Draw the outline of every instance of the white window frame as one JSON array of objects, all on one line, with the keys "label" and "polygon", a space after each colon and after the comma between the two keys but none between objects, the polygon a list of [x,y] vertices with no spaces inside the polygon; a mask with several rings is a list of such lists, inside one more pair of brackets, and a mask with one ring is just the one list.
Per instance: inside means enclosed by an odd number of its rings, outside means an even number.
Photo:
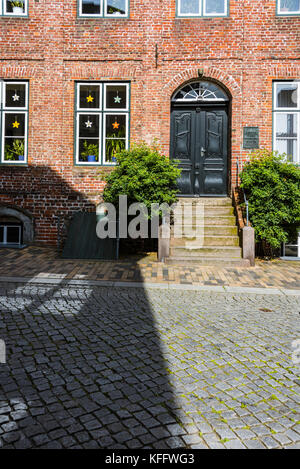
[{"label": "white window frame", "polygon": [[[106,115],[112,115],[116,116],[121,115],[126,115],[126,138],[120,138],[120,140],[125,140],[125,148],[129,149],[129,133],[130,111],[130,83],[126,82],[119,82],[109,81],[103,82],[83,81],[76,83],[76,97],[75,104],[76,102],[75,117],[75,165],[82,166],[115,166],[116,162],[110,162],[106,160]],[[79,141],[85,137],[79,137],[79,115],[93,116],[91,115],[99,115],[99,157],[97,162],[84,162],[79,160]],[[107,86],[126,86],[126,108],[106,108],[106,92]],[[93,86],[100,85],[100,89],[99,108],[80,108],[80,87],[88,85]],[[94,140],[97,138],[92,138],[90,139]]]},{"label": "white window frame", "polygon": [[224,13],[206,13],[206,1],[208,0],[203,0],[203,16],[206,17],[227,17],[228,15],[228,0],[224,0]]},{"label": "white window frame", "polygon": [[129,0],[125,0],[125,13],[124,15],[120,14],[108,14],[106,13],[107,9],[107,0],[100,0],[100,13],[92,14],[83,13],[82,8],[82,0],[78,0],[79,4],[79,10],[78,8],[79,15],[80,17],[99,18],[115,18],[119,19],[124,18],[128,18],[129,14]]},{"label": "white window frame", "polygon": [[24,4],[24,12],[21,14],[15,14],[12,12],[8,12],[7,9],[7,4],[6,0],[0,0],[0,16],[21,17],[28,16],[28,0],[23,0]]},{"label": "white window frame", "polygon": [[[297,244],[293,244],[288,242],[287,243],[283,243],[283,258],[286,259],[294,259],[292,258],[300,259],[300,230],[298,233]],[[297,255],[296,257],[292,256],[286,256],[285,253],[286,246],[297,247]]]},{"label": "white window frame", "polygon": [[[99,164],[101,160],[101,151],[102,131],[102,113],[101,111],[95,112],[93,109],[92,112],[80,112],[80,109],[76,114],[76,164],[78,165],[91,166],[99,165]],[[99,143],[98,146],[98,161],[94,162],[83,162],[79,160],[79,144],[80,140],[97,140],[97,138]],[[80,116],[84,115],[83,116],[89,117],[87,116],[92,116],[94,115],[99,116],[99,133],[98,137],[81,137],[79,136],[79,132]]]},{"label": "white window frame", "polygon": [[[129,113],[119,112],[119,108],[117,112],[113,112],[113,110],[104,113],[103,126],[103,164],[106,165],[110,166],[114,166],[115,164],[114,162],[110,162],[106,160],[106,140],[124,140],[125,142],[125,149],[128,149],[129,139],[128,135]],[[107,138],[106,135],[106,117],[111,115],[118,116],[126,116],[126,133],[125,138]]]},{"label": "white window frame", "polygon": [[[290,114],[297,115],[297,130],[296,161],[292,162],[296,164],[300,164],[300,81],[293,80],[289,81],[277,81],[273,83],[273,148],[276,152],[277,148],[277,140],[276,136],[277,124],[277,118],[279,114],[285,114],[283,115]],[[277,91],[278,85],[286,85],[288,84],[297,84],[298,89],[297,92],[297,106],[288,108],[289,107],[277,107]]]},{"label": "white window frame", "polygon": [[[19,225],[8,225],[4,223],[2,224],[0,224],[0,227],[4,227],[4,231],[3,242],[0,241],[0,246],[11,245],[21,245],[21,237],[22,233],[21,226]],[[7,228],[19,228],[19,242],[17,243],[8,243],[7,240]]]},{"label": "white window frame", "polygon": [[181,13],[181,0],[176,0],[177,2],[177,17],[189,17],[193,18],[206,17],[227,17],[229,8],[228,5],[228,0],[223,0],[224,2],[224,13],[206,13],[206,0],[198,0],[199,6],[199,13]]},{"label": "white window frame", "polygon": [[[120,112],[125,111],[129,111],[129,83],[116,82],[110,83],[108,82],[104,84],[104,105],[103,107],[104,111],[111,111],[113,114],[114,112],[115,111]],[[116,108],[118,109],[113,108],[109,108],[107,107],[106,96],[107,93],[106,92],[108,86],[121,86],[126,87],[126,107],[124,108]]]},{"label": "white window frame", "polygon": [[283,16],[292,15],[300,15],[300,7],[299,5],[299,10],[293,11],[282,11],[281,8],[281,0],[277,0],[277,15]]},{"label": "white window frame", "polygon": [[[88,110],[90,113],[97,112],[95,113],[101,112],[102,108],[102,96],[103,92],[102,87],[103,89],[103,84],[101,83],[97,83],[89,82],[91,83],[84,82],[80,82],[82,83],[78,83],[77,92],[77,108],[78,112],[83,111],[87,112]],[[98,86],[99,88],[99,107],[97,108],[90,108],[80,107],[80,90],[81,86],[85,86],[89,85],[90,83],[90,86]]]},{"label": "white window frame", "polygon": [[[9,80],[1,81],[0,79],[0,128],[2,128],[1,134],[0,163],[2,165],[22,165],[27,164],[28,154],[28,106],[29,84],[27,81],[15,80]],[[19,161],[17,160],[5,160],[5,114],[24,114],[25,117],[24,122],[25,136],[20,138],[24,138],[24,160]],[[25,107],[13,107],[5,106],[6,94],[6,84],[17,84],[25,85]],[[11,137],[14,138],[19,138],[17,137]]]}]

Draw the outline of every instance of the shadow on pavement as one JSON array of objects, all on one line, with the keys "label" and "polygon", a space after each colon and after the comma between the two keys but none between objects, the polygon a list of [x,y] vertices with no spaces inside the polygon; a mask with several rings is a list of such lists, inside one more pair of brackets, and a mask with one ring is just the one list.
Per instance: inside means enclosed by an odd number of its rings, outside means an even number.
[{"label": "shadow on pavement", "polygon": [[52,286],[10,285],[0,290],[0,336],[7,344],[7,365],[0,364],[0,447],[7,448],[145,448],[166,448],[179,447],[183,444],[167,430],[166,425],[176,424],[176,404],[168,377],[167,365],[164,360],[163,349],[146,292],[143,288],[135,289],[114,289],[94,287],[72,289],[62,285]]}]

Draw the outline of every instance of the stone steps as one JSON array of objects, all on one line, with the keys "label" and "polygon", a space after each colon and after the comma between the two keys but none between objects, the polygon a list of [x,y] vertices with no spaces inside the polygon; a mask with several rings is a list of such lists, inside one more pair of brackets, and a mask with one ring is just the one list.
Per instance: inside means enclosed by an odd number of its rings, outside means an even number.
[{"label": "stone steps", "polygon": [[189,264],[201,266],[209,266],[232,267],[250,267],[250,262],[248,259],[236,258],[208,257],[209,256],[201,257],[195,257],[187,258],[183,256],[173,256],[165,259],[166,264],[175,265],[185,265]]},{"label": "stone steps", "polygon": [[[236,224],[235,226],[227,225],[224,226],[220,225],[212,225],[198,226],[198,227],[191,224],[182,227],[181,233],[183,237],[188,238],[192,235],[192,238],[203,235],[206,236],[218,236],[222,237],[231,236],[237,236],[238,232]],[[172,225],[171,229],[171,233],[174,234],[174,228]]]},{"label": "stone steps", "polygon": [[234,236],[205,235],[198,234],[198,236],[193,237],[171,238],[170,244],[172,248],[176,246],[181,247],[199,245],[199,242],[203,243],[203,246],[239,246],[239,239],[236,235]]},{"label": "stone steps", "polygon": [[224,215],[226,216],[220,215],[215,216],[209,215],[210,216],[205,215],[204,218],[200,216],[199,215],[198,220],[195,215],[195,217],[187,217],[182,220],[182,219],[183,218],[176,214],[174,214],[174,223],[178,223],[183,224],[187,226],[195,226],[196,222],[206,225],[210,226],[217,225],[236,226],[236,220],[234,215]]},{"label": "stone steps", "polygon": [[[239,244],[238,232],[232,202],[230,198],[207,198],[195,199],[181,198],[178,203],[178,207],[174,211],[173,219],[177,226],[181,228],[181,237],[175,237],[174,233],[174,226],[171,227],[170,252],[170,256],[165,260],[169,264],[182,264],[191,263],[201,265],[212,265],[244,267],[250,265],[249,261],[242,259],[242,250]],[[178,230],[175,234],[178,235]]]},{"label": "stone steps", "polygon": [[194,257],[202,257],[206,256],[211,257],[217,257],[219,256],[223,258],[242,258],[242,251],[240,247],[232,246],[205,246],[194,245],[190,246],[171,246],[170,251],[170,255],[180,256],[186,256],[187,258]]}]

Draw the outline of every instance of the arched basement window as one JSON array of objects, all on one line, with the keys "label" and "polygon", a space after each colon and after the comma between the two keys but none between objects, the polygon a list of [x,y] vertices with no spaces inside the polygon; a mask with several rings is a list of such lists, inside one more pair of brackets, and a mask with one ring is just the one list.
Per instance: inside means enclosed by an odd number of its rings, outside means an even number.
[{"label": "arched basement window", "polygon": [[207,101],[220,102],[224,102],[230,101],[224,90],[214,83],[206,81],[198,81],[186,84],[177,91],[174,95],[172,99],[173,102],[202,102]]}]

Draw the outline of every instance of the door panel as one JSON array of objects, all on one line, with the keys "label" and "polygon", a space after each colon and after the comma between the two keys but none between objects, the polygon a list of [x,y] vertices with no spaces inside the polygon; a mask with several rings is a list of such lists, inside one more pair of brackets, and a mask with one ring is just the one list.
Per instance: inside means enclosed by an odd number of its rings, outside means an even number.
[{"label": "door panel", "polygon": [[172,158],[180,161],[180,167],[182,171],[181,176],[178,181],[178,187],[181,194],[189,195],[193,195],[193,140],[195,132],[193,131],[194,123],[194,111],[183,111],[179,110],[177,111],[173,111],[172,116],[171,145],[171,150]]},{"label": "door panel", "polygon": [[211,110],[202,112],[205,114],[204,119],[204,129],[202,125],[201,131],[202,135],[201,140],[204,144],[202,154],[200,154],[201,162],[201,173],[202,187],[199,195],[227,195],[227,115],[225,110]]},{"label": "door panel", "polygon": [[227,195],[227,171],[228,167],[227,156],[228,121],[226,108],[200,107],[198,104],[185,109],[173,109],[171,119],[171,157],[180,161],[179,167],[182,171],[181,177],[178,181],[178,185],[181,195],[192,196],[200,196]]}]

